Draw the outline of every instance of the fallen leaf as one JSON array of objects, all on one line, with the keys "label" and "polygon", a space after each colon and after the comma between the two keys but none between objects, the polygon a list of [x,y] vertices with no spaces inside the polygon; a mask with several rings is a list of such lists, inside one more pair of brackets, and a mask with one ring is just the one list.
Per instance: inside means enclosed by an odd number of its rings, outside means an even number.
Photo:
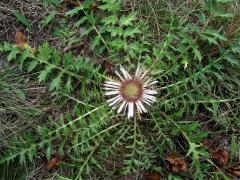
[{"label": "fallen leaf", "polygon": [[51,170],[57,167],[58,166],[59,166],[60,161],[57,157],[53,157],[50,161],[47,162],[47,169],[50,170]]},{"label": "fallen leaf", "polygon": [[109,72],[114,72],[114,67],[112,63],[107,60],[104,60],[102,64],[103,64],[104,69]]},{"label": "fallen leaf", "polygon": [[21,32],[16,32],[15,37],[15,43],[17,47],[23,50],[29,47],[27,39],[25,35]]},{"label": "fallen leaf", "polygon": [[208,149],[211,145],[211,141],[208,139],[204,139],[201,141],[201,145],[205,148]]},{"label": "fallen leaf", "polygon": [[218,149],[212,148],[210,150],[210,155],[212,160],[214,160],[220,164],[223,165],[227,165],[228,161],[228,152],[227,154],[226,150],[222,149]]},{"label": "fallen leaf", "polygon": [[35,48],[31,48],[31,47],[28,43],[28,41],[25,35],[21,32],[16,32],[15,35],[15,41],[16,47],[20,49],[21,50],[29,49],[33,55],[34,53],[35,55],[36,50]]},{"label": "fallen leaf", "polygon": [[185,158],[179,156],[175,154],[171,154],[169,155],[168,155],[166,159],[167,159],[172,166],[172,168],[171,166],[173,172],[176,173],[183,172],[187,172],[188,170],[188,165],[185,159]]},{"label": "fallen leaf", "polygon": [[161,178],[161,174],[157,173],[146,173],[143,175],[145,180],[160,180]]},{"label": "fallen leaf", "polygon": [[230,23],[227,27],[226,33],[225,31],[224,33],[225,36],[230,36],[234,34],[238,28],[237,24],[232,22],[233,23]]},{"label": "fallen leaf", "polygon": [[95,11],[99,8],[98,7],[96,3],[94,1],[91,7],[92,10]]},{"label": "fallen leaf", "polygon": [[238,165],[234,165],[228,168],[228,171],[237,177],[240,177],[240,164],[236,164]]},{"label": "fallen leaf", "polygon": [[83,43],[78,43],[80,44],[76,44],[69,47],[65,47],[63,50],[63,54],[64,53],[68,51],[77,49],[81,49],[84,45]]}]

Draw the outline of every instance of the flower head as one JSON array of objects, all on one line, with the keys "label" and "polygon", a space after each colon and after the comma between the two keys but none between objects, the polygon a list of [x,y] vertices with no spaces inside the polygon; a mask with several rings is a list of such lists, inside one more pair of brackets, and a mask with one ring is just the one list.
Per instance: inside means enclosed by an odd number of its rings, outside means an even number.
[{"label": "flower head", "polygon": [[120,67],[120,72],[116,71],[115,72],[118,77],[119,77],[119,81],[105,81],[104,86],[105,91],[106,89],[105,95],[110,96],[110,99],[106,101],[110,104],[108,105],[113,107],[113,109],[117,109],[117,113],[123,112],[125,113],[127,109],[128,111],[128,118],[130,118],[134,116],[134,112],[145,113],[147,112],[145,105],[149,106],[156,101],[156,97],[153,95],[157,95],[157,91],[153,89],[153,85],[157,83],[157,81],[154,81],[150,78],[147,75],[149,71],[147,71],[143,72],[140,66],[137,69],[134,75],[132,77],[121,65]]}]

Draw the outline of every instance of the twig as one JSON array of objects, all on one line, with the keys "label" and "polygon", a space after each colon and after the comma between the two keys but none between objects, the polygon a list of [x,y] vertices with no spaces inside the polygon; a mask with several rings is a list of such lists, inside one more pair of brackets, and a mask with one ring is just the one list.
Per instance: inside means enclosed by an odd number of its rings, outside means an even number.
[{"label": "twig", "polygon": [[65,2],[71,5],[75,6],[79,6],[82,5],[78,2],[73,0],[65,0]]},{"label": "twig", "polygon": [[78,44],[76,44],[74,45],[69,47],[65,47],[63,50],[63,54],[64,53],[68,51],[76,49],[83,47],[84,44],[82,42]]}]

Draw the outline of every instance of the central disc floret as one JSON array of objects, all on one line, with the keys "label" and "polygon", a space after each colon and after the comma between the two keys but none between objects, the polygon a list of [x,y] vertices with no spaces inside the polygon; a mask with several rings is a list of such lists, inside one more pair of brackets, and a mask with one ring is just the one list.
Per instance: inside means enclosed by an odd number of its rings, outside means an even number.
[{"label": "central disc floret", "polygon": [[123,81],[122,87],[121,85],[120,90],[122,97],[128,101],[136,101],[140,99],[142,95],[143,89],[142,90],[142,85],[139,81],[135,80],[128,80],[124,82]]}]

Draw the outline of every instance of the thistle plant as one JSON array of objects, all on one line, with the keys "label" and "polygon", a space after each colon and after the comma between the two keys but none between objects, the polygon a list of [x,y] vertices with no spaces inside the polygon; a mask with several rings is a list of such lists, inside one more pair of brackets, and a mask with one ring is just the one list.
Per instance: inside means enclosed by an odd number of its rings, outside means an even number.
[{"label": "thistle plant", "polygon": [[[120,11],[124,8],[120,1],[114,0],[97,0],[97,8],[93,9],[93,1],[87,0],[65,13],[64,25],[56,22],[52,23],[53,29],[62,35],[60,42],[67,45],[82,42],[81,51],[65,52],[60,48],[53,48],[48,43],[44,43],[38,47],[34,53],[28,49],[23,50],[8,42],[3,43],[0,47],[0,51],[4,60],[11,64],[16,64],[23,73],[30,74],[31,78],[40,84],[45,84],[52,95],[52,101],[58,105],[56,111],[46,112],[45,121],[21,136],[16,136],[0,154],[0,165],[8,167],[15,163],[21,166],[45,159],[49,162],[54,158],[59,158],[60,163],[55,174],[60,179],[112,179],[134,174],[140,180],[146,172],[157,172],[171,179],[183,178],[198,179],[220,178],[225,177],[223,170],[216,173],[216,166],[209,155],[209,151],[202,144],[203,139],[218,134],[218,130],[213,133],[205,127],[209,123],[226,132],[233,131],[239,127],[239,71],[240,67],[239,58],[240,50],[239,33],[238,29],[232,37],[227,35],[228,30],[220,24],[227,23],[234,20],[233,15],[227,11],[229,0],[197,2],[192,1],[191,11],[184,13],[184,8],[173,10],[171,4],[164,1],[147,1],[148,7],[141,3],[134,4],[130,11]],[[180,154],[186,159],[188,172],[175,174],[168,168],[167,155],[174,152]],[[43,28],[51,23],[51,18],[57,18],[58,13],[54,13]],[[145,23],[140,22],[140,18],[153,20]],[[68,20],[74,22],[74,26],[68,25]],[[158,10],[154,10],[155,5],[162,6]],[[151,23],[157,28],[152,29]],[[136,114],[142,114],[138,119]],[[64,32],[71,29],[71,33]],[[127,113],[127,117],[121,115]],[[158,22],[162,23],[160,27]],[[233,157],[231,162],[235,161]]]}]

